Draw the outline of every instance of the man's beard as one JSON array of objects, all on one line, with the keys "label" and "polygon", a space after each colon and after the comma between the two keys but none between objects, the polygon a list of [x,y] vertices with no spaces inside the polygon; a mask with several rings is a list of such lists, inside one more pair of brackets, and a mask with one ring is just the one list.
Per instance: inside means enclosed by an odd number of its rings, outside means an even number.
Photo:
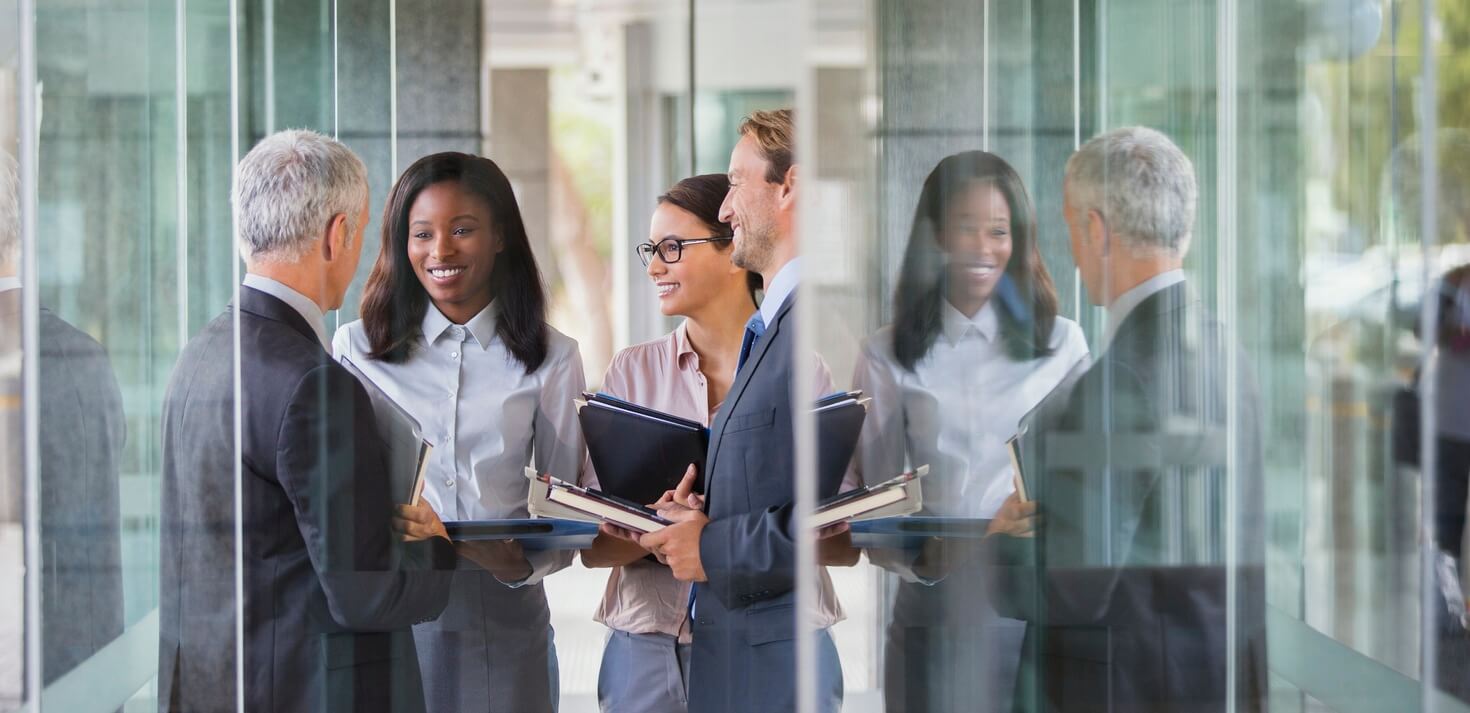
[{"label": "man's beard", "polygon": [[756,231],[747,229],[745,233],[737,243],[731,255],[732,263],[738,267],[757,273],[763,272],[769,262],[772,251],[772,241],[767,230]]}]

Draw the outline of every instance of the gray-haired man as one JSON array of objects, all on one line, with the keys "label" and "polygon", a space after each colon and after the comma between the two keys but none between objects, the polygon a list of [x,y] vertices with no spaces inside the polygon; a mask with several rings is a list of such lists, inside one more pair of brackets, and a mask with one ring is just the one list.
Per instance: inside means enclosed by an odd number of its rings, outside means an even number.
[{"label": "gray-haired man", "polygon": [[[1141,126],[1109,131],[1087,142],[1067,163],[1064,204],[1073,252],[1091,301],[1108,309],[1107,329],[1094,363],[1069,392],[1050,399],[1027,421],[1026,479],[1035,503],[1006,502],[995,529],[1015,534],[1034,521],[1034,538],[992,537],[996,609],[1004,615],[1029,621],[1017,700],[1020,709],[1076,712],[1221,710],[1233,696],[1234,710],[1263,710],[1267,688],[1264,613],[1262,465],[1257,402],[1250,374],[1242,367],[1231,385],[1225,366],[1234,346],[1188,284],[1181,265],[1191,242],[1197,193],[1193,165],[1165,135]],[[1237,416],[1232,424],[1226,412],[1233,401]]]},{"label": "gray-haired man", "polygon": [[[405,569],[400,556],[432,560],[434,570],[453,568],[454,553],[435,514],[427,508],[400,508],[407,533],[428,539],[400,552],[392,530],[395,496],[390,490],[369,396],[351,374],[330,357],[323,313],[339,306],[358,264],[368,212],[368,186],[364,164],[341,143],[308,131],[285,131],[265,138],[241,160],[235,189],[242,255],[249,270],[237,303],[190,340],[172,375],[165,401],[159,695],[163,711],[235,711],[237,666],[243,668],[245,711],[417,711],[425,705],[409,627],[439,615],[447,601],[450,572]],[[240,468],[241,543],[234,538],[236,468]],[[236,548],[243,558],[244,602],[235,599]],[[236,612],[243,611],[244,661],[236,661]],[[239,365],[239,451],[235,441],[236,358]]]}]

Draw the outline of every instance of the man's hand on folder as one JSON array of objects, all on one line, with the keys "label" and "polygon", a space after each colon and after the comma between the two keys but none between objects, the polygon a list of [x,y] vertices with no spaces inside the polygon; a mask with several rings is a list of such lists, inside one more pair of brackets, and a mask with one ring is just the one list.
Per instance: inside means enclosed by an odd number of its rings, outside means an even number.
[{"label": "man's hand on folder", "polygon": [[455,543],[457,553],[489,572],[498,580],[504,583],[511,584],[522,581],[532,573],[533,569],[527,559],[520,543],[514,540],[469,540]]},{"label": "man's hand on folder", "polygon": [[695,466],[691,464],[675,490],[666,492],[653,506],[661,516],[676,523],[657,532],[646,534],[639,538],[639,544],[654,554],[660,562],[669,566],[676,578],[682,581],[702,582],[707,580],[700,557],[699,546],[702,531],[709,520],[703,511],[703,498],[692,492],[697,473]]},{"label": "man's hand on folder", "polygon": [[819,529],[817,533],[818,557],[819,564],[826,566],[850,567],[857,564],[861,555],[861,550],[852,547],[850,524],[844,521]]},{"label": "man's hand on folder", "polygon": [[657,502],[650,504],[652,508],[662,511],[667,506],[673,505],[687,509],[703,511],[705,502],[702,495],[692,491],[697,478],[697,472],[695,464],[690,464],[687,468],[685,474],[674,490],[666,490]]},{"label": "man's hand on folder", "polygon": [[437,536],[449,539],[445,527],[436,512],[427,503],[417,505],[398,505],[392,522],[394,530],[400,534],[404,542],[411,542],[424,540]]},{"label": "man's hand on folder", "polygon": [[1017,494],[1013,493],[1007,499],[993,518],[987,530],[987,536],[999,534],[1015,537],[1029,538],[1034,536],[1036,524],[1036,503],[1032,501],[1022,501]]}]

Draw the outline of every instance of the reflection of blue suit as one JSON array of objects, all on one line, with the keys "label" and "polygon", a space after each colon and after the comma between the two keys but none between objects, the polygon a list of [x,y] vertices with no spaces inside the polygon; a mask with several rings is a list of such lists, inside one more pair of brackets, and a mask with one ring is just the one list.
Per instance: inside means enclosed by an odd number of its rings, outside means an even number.
[{"label": "reflection of blue suit", "polygon": [[[703,713],[795,710],[795,580],[794,475],[796,470],[792,404],[793,346],[797,331],[789,297],[742,366],[712,426],[707,461],[707,507],[710,520],[700,541],[701,560],[709,581],[698,585],[690,676],[690,710]],[[841,701],[841,676],[829,635],[822,631],[819,647],[823,659],[817,683],[822,710],[837,710]]]}]

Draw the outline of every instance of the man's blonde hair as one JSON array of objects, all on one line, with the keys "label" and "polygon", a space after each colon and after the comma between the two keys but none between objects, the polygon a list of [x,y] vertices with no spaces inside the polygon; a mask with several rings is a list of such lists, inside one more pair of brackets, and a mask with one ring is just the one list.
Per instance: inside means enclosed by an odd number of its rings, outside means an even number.
[{"label": "man's blonde hair", "polygon": [[752,137],[759,148],[760,154],[769,164],[765,178],[770,183],[783,183],[787,173],[794,161],[794,129],[793,112],[790,108],[770,111],[755,111],[748,115],[739,126],[739,135]]}]

